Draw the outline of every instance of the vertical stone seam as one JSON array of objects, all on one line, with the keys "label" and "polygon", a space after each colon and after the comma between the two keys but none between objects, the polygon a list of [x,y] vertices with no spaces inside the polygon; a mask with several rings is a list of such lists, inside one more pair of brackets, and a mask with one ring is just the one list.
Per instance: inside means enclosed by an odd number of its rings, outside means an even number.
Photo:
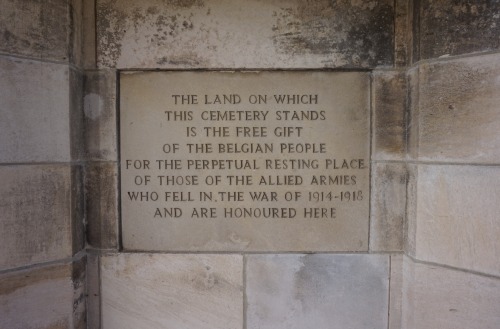
[{"label": "vertical stone seam", "polygon": [[389,255],[389,259],[388,278],[388,304],[387,315],[387,329],[391,329],[390,325],[391,315],[391,295],[392,275],[392,255]]},{"label": "vertical stone seam", "polygon": [[[103,327],[102,322],[102,285],[101,264],[101,253],[99,252],[97,256],[97,260],[98,288],[98,309],[99,315],[98,313],[99,319],[99,328],[94,328],[96,329],[100,329]],[[90,329],[95,329],[93,328],[87,328]]]},{"label": "vertical stone seam", "polygon": [[369,76],[369,130],[369,164],[369,180],[368,201],[368,231],[367,252],[371,254],[371,235],[372,199],[372,181],[373,177],[372,173],[372,169],[374,162],[372,158],[373,152],[373,141],[374,135],[373,131],[374,129],[373,125],[374,107],[374,103],[373,99],[374,95],[374,81],[373,70]]},{"label": "vertical stone seam", "polygon": [[116,153],[117,163],[117,218],[117,237],[118,251],[123,251],[123,243],[122,220],[121,193],[121,158],[120,129],[120,97],[121,99],[120,90],[120,70],[116,70],[114,73],[115,85],[115,93],[116,97],[115,106],[115,116],[116,140],[117,155]]},{"label": "vertical stone seam", "polygon": [[242,327],[243,329],[247,329],[247,309],[248,305],[247,296],[247,256],[246,254],[242,254],[243,260],[242,280],[243,298],[243,320]]}]

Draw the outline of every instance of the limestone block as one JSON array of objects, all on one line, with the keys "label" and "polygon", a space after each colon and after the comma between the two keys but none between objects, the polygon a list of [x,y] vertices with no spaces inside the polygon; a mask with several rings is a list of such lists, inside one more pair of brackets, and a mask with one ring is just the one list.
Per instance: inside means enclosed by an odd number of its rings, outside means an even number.
[{"label": "limestone block", "polygon": [[67,165],[43,165],[33,166],[26,165],[22,166],[0,166],[0,225],[0,269],[4,269],[22,266],[35,263],[51,261],[71,256],[74,248],[72,238],[72,217],[77,210],[73,208],[75,197],[72,187],[72,179],[73,175],[71,167]]},{"label": "limestone block", "polygon": [[117,161],[117,129],[116,106],[116,87],[117,79],[115,70],[102,70],[100,71],[87,71],[85,79],[84,102],[84,108],[85,152],[87,159],[96,160],[106,160]]},{"label": "limestone block", "polygon": [[373,71],[373,88],[372,99],[374,128],[373,135],[372,158],[378,160],[399,160],[403,159],[406,149],[406,124],[405,120],[406,108],[406,77],[404,73],[399,71]]},{"label": "limestone block", "polygon": [[[3,0],[0,15],[0,52],[59,61],[74,61],[78,50],[72,48],[79,43],[78,12],[78,1],[58,0],[49,1],[29,0]],[[77,26],[74,31],[71,26]],[[75,2],[71,6],[69,2]]]},{"label": "limestone block", "polygon": [[407,174],[406,165],[401,163],[374,163],[372,166],[372,175],[370,237],[370,250],[375,251],[403,251],[403,236],[405,219],[406,203]]},{"label": "limestone block", "polygon": [[248,256],[247,265],[247,329],[282,329],[280,328],[293,329],[313,328],[318,329],[355,328],[386,329],[388,325],[387,316],[388,312],[389,264],[389,255],[330,255],[322,254],[300,255],[281,255],[256,255]]},{"label": "limestone block", "polygon": [[420,1],[419,16],[419,59],[425,59],[434,58],[447,55],[457,55],[475,52],[484,51],[495,50],[500,48],[500,17],[498,14],[500,10],[500,5],[499,1],[480,0],[466,1],[425,0]]},{"label": "limestone block", "polygon": [[498,279],[426,264],[415,263],[406,256],[404,260],[403,323],[403,329],[426,329],[430,328],[451,329],[468,329],[472,328],[495,329],[500,327],[500,314],[499,310],[500,300],[500,280]]},{"label": "limestone block", "polygon": [[418,165],[418,172],[415,221],[415,257],[420,260],[428,261],[495,275],[500,275],[499,253],[500,249],[500,219],[499,215],[500,211],[500,168],[484,166],[432,165]]},{"label": "limestone block", "polygon": [[11,329],[51,329],[58,328],[81,329],[86,328],[85,319],[85,300],[81,270],[85,263],[81,260],[73,265],[69,264],[55,265],[39,268],[0,274],[0,327]]},{"label": "limestone block", "polygon": [[344,0],[332,2],[324,0],[306,3],[300,0],[288,1],[233,1],[203,0],[175,1],[149,0],[145,1],[121,0],[97,0],[97,67],[136,68],[268,68],[373,67],[393,64],[394,8],[393,1],[384,0],[375,2],[351,1]]},{"label": "limestone block", "polygon": [[417,101],[417,122],[413,121],[413,125],[417,124],[417,137],[418,156],[419,160],[436,161],[445,161],[475,163],[500,163],[500,112],[497,107],[500,102],[500,55],[495,54],[420,65],[418,82],[419,86]]},{"label": "limestone block", "polygon": [[117,165],[114,163],[93,162],[88,164],[85,175],[86,206],[87,231],[87,242],[93,247],[103,249],[114,249],[118,248],[118,192]]},{"label": "limestone block", "polygon": [[223,329],[243,328],[242,257],[237,255],[193,255],[171,254],[147,254],[136,253],[107,255],[101,258],[102,327],[108,329],[165,328],[188,329],[219,328]]},{"label": "limestone block", "polygon": [[67,65],[54,64],[25,60],[0,57],[0,118],[0,141],[0,162],[26,162],[71,161],[70,114],[69,70]]}]

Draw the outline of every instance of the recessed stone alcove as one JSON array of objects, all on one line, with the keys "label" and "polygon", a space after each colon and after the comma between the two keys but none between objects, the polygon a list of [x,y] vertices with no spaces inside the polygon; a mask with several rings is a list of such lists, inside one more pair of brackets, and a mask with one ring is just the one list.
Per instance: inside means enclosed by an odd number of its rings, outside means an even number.
[{"label": "recessed stone alcove", "polygon": [[[500,5],[491,1],[343,1],[96,0],[0,1],[0,324],[1,328],[399,328],[496,328],[500,326],[500,223],[499,219],[500,173],[500,62],[499,53]],[[125,203],[128,147],[140,137],[127,135],[127,124],[150,118],[155,105],[173,111],[171,94],[200,86],[200,94],[212,94],[224,84],[204,81],[210,74],[237,77],[223,88],[237,90],[240,96],[253,87],[261,95],[278,93],[281,80],[290,94],[320,85],[334,100],[315,109],[314,104],[291,105],[290,110],[326,112],[325,124],[288,121],[284,126],[303,128],[304,135],[285,139],[293,143],[323,143],[334,152],[354,153],[361,145],[365,167],[363,174],[347,171],[341,175],[356,176],[367,203],[341,214],[348,224],[331,227],[311,220],[311,227],[288,225],[270,228],[248,220],[239,230],[220,223],[156,229],[145,214],[149,208]],[[349,130],[353,118],[366,125],[361,142],[336,140],[335,129]],[[137,245],[129,225],[135,210],[148,228]],[[127,101],[145,103],[144,114],[126,122]],[[241,105],[227,104],[227,110],[284,111],[276,106],[253,108],[243,100]],[[149,122],[173,131],[190,123],[159,119]],[[269,117],[259,123],[241,120],[234,127],[275,127]],[[362,88],[336,88],[354,77],[361,77]],[[190,159],[228,158],[220,153],[190,154]],[[302,168],[285,174],[308,179],[315,171]],[[278,207],[301,210],[310,204],[277,202]],[[311,184],[291,185],[294,192],[311,193]],[[337,99],[347,98],[339,127]],[[290,154],[266,154],[278,160],[291,159]],[[245,74],[261,77],[240,86]],[[147,125],[142,136],[153,136],[157,131]],[[269,137],[254,136],[255,142],[273,142]],[[335,199],[326,201],[321,207],[335,208]],[[167,135],[174,143],[184,143],[177,135]],[[239,186],[233,190],[248,193],[250,186]],[[202,111],[208,107],[189,106],[185,110]],[[207,137],[196,143],[219,143]],[[167,236],[167,243],[157,244],[158,238]],[[281,77],[267,85],[266,77]],[[337,184],[332,191],[345,192]],[[208,208],[196,199],[192,204]],[[141,108],[134,102],[132,113]]]}]

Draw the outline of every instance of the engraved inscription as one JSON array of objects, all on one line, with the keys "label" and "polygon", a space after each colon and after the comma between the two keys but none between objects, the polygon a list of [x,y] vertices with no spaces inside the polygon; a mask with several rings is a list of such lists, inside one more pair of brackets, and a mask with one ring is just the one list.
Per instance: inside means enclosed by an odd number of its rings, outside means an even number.
[{"label": "engraved inscription", "polygon": [[365,73],[287,72],[143,72],[121,74],[120,126],[122,230],[124,247],[132,250],[199,251],[321,251],[366,250],[368,237],[369,175],[369,105],[368,78]]}]

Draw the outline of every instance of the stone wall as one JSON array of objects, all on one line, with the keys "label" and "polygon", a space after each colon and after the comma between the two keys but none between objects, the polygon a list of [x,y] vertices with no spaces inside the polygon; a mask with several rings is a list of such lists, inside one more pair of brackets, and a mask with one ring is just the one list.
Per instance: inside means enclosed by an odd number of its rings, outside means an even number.
[{"label": "stone wall", "polygon": [[85,328],[85,270],[83,198],[82,133],[82,93],[83,73],[81,61],[82,5],[79,1],[56,0],[47,2],[34,0],[18,1],[5,0],[0,2],[0,147],[0,252],[0,328]]},{"label": "stone wall", "polygon": [[497,2],[481,1],[416,1],[413,11],[413,61],[408,70],[409,97],[408,136],[408,166],[409,170],[407,220],[407,235],[403,265],[403,328],[497,328],[500,323],[500,313],[496,307],[500,302],[499,242],[500,224],[498,213],[498,197],[500,124],[498,110],[500,84],[498,27],[500,6]]},{"label": "stone wall", "polygon": [[[0,328],[159,328],[168,324],[175,328],[451,328],[496,328],[500,326],[500,259],[498,203],[500,132],[499,113],[499,4],[489,1],[338,1],[100,0],[55,0],[50,2],[1,0],[0,25],[0,114],[0,170],[2,180],[0,208],[0,304]],[[370,77],[371,116],[371,185],[368,248],[329,253],[308,250],[249,252],[158,252],[124,251],[121,241],[119,163],[119,109],[120,71],[155,70],[339,70],[349,72],[366,72]],[[87,249],[82,252],[84,223]]]}]

